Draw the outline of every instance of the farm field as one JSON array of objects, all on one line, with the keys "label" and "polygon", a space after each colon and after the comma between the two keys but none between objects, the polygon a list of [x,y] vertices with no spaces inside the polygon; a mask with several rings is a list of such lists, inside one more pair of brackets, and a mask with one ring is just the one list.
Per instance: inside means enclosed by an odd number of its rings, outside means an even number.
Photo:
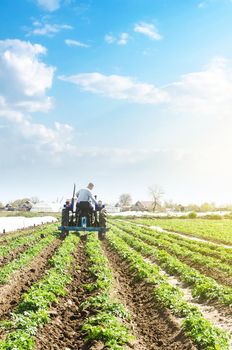
[{"label": "farm field", "polygon": [[232,270],[231,266],[232,250],[221,246],[212,249],[211,243],[197,242],[171,234],[161,232],[123,220],[111,219],[108,224],[110,228],[104,241],[100,241],[94,233],[89,234],[86,241],[74,234],[69,234],[64,240],[60,240],[56,224],[50,224],[1,236],[0,245],[0,350],[59,349],[101,350],[105,349],[146,350],[167,349],[184,350],[225,350],[232,349],[230,337],[232,333]]},{"label": "farm field", "polygon": [[218,243],[222,243],[232,245],[232,220],[230,219],[213,220],[205,219],[158,219],[154,218],[150,219],[146,218],[145,219],[137,218],[130,221],[149,226],[157,226],[170,231],[182,233],[188,235],[197,237]]}]

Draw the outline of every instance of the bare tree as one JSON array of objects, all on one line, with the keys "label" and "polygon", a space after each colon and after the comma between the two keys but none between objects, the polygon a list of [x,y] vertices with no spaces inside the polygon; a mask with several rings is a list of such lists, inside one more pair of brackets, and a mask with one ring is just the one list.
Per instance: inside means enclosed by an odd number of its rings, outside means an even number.
[{"label": "bare tree", "polygon": [[39,198],[36,196],[32,196],[30,199],[31,203],[36,204],[39,202]]},{"label": "bare tree", "polygon": [[131,206],[130,205],[132,201],[131,195],[127,193],[123,193],[125,194],[121,194],[119,198],[119,202],[120,206],[125,207]]},{"label": "bare tree", "polygon": [[161,205],[161,199],[164,194],[164,192],[160,186],[158,185],[153,185],[148,188],[149,193],[152,199],[152,203],[153,211],[156,211],[157,207]]}]

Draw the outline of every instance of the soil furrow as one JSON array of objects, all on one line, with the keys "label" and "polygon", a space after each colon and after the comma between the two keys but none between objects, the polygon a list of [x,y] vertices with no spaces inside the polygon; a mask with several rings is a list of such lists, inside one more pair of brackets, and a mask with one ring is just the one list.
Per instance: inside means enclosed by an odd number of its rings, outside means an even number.
[{"label": "soil furrow", "polygon": [[36,338],[36,350],[41,350],[80,349],[87,350],[88,347],[85,343],[84,335],[81,329],[83,324],[88,315],[86,311],[80,311],[80,305],[91,295],[83,288],[83,284],[90,283],[93,281],[89,274],[88,267],[87,258],[84,251],[84,243],[80,242],[76,253],[75,254],[75,260],[73,264],[73,279],[68,288],[68,292],[66,296],[59,299],[59,303],[50,311],[51,318],[51,322],[41,329]]},{"label": "soil furrow", "polygon": [[[193,297],[191,288],[187,286],[181,281],[178,278],[171,275],[161,268],[160,273],[167,277],[168,281],[172,286],[177,287],[182,290],[185,300],[190,304],[197,307],[201,312],[203,316],[208,320],[215,326],[224,330],[228,332],[230,335],[232,337],[232,312],[230,308],[226,308],[219,304],[213,303],[204,302]],[[149,258],[143,258],[150,263],[154,263],[158,265],[155,259]],[[231,337],[230,346],[232,346],[232,339]],[[178,321],[181,322],[181,320]]]},{"label": "soil furrow", "polygon": [[118,285],[116,295],[125,305],[129,312],[132,318],[131,322],[138,344],[134,345],[136,350],[157,350],[155,349],[164,350],[175,350],[184,349],[188,350],[195,349],[191,341],[184,333],[181,329],[178,323],[168,310],[162,309],[153,297],[153,293],[154,287],[143,282],[138,282],[129,270],[128,263],[120,258],[116,252],[111,249],[109,245],[105,242],[105,252],[110,262],[116,280]]},{"label": "soil furrow", "polygon": [[[10,241],[16,238],[22,237],[26,237],[32,235],[37,228],[38,231],[38,226],[34,226],[36,227],[28,227],[23,229],[23,228],[18,230],[5,233],[0,235],[0,245],[8,244],[9,239]],[[40,225],[41,227],[43,226],[41,225]]]},{"label": "soil furrow", "polygon": [[[220,284],[227,286],[232,287],[232,277],[230,276],[224,272],[218,269],[214,269],[209,266],[198,263],[191,260],[191,258],[186,257],[182,257],[178,255],[179,256],[177,256],[180,261],[197,270],[204,275],[212,278]],[[168,249],[164,249],[168,252],[173,255],[173,253]]]},{"label": "soil furrow", "polygon": [[[162,249],[171,255],[175,255],[178,259],[178,260],[195,269],[206,276],[212,278],[219,283],[226,286],[232,287],[232,276],[221,270],[214,267],[209,266],[206,264],[194,261],[195,260],[190,257],[185,256],[181,256],[180,254],[175,254],[168,246],[162,245]],[[146,239],[143,241],[150,245],[156,247],[156,245],[151,243],[147,240]]]},{"label": "soil furrow", "polygon": [[16,258],[22,253],[24,252],[34,244],[35,244],[41,239],[39,238],[30,243],[26,243],[21,245],[17,248],[11,251],[8,255],[1,257],[0,258],[0,267],[4,266],[5,265],[10,262]]},{"label": "soil furrow", "polygon": [[19,302],[22,293],[25,293],[35,281],[39,280],[44,272],[48,266],[48,261],[61,244],[61,240],[57,239],[49,245],[50,246],[45,247],[39,255],[34,259],[30,265],[14,274],[12,278],[9,283],[0,287],[0,315],[1,319],[6,318],[9,313],[16,307]]}]

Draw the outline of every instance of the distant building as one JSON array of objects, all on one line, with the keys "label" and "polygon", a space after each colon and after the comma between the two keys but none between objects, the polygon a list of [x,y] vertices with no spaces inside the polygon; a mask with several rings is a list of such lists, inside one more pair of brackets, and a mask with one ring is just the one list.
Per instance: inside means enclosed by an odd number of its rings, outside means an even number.
[{"label": "distant building", "polygon": [[14,206],[13,208],[11,204],[6,204],[5,209],[5,210],[10,211],[15,211],[15,210]]},{"label": "distant building", "polygon": [[24,203],[20,204],[18,208],[17,209],[17,210],[24,211],[30,211],[33,205],[29,200],[25,201]]},{"label": "distant building", "polygon": [[151,201],[138,201],[133,205],[131,206],[131,210],[134,211],[152,211],[153,209],[153,202]]},{"label": "distant building", "polygon": [[60,203],[46,202],[39,202],[35,204],[34,203],[31,209],[31,212],[41,212],[46,213],[44,212],[51,213],[60,212],[62,208]]},{"label": "distant building", "polygon": [[122,210],[121,209],[119,206],[107,205],[106,205],[106,209],[108,213],[118,213]]}]

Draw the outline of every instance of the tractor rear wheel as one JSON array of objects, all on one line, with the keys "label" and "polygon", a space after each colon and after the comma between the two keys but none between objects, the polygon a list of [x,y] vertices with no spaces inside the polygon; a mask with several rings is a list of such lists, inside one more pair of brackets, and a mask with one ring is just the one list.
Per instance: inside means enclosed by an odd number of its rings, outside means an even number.
[{"label": "tractor rear wheel", "polygon": [[69,209],[66,209],[66,208],[62,210],[62,216],[61,225],[64,226],[68,226],[69,224]]},{"label": "tractor rear wheel", "polygon": [[106,237],[105,232],[103,231],[98,231],[98,239],[100,240],[104,240]]},{"label": "tractor rear wheel", "polygon": [[68,234],[68,231],[67,230],[63,230],[62,232],[61,230],[61,233],[59,237],[61,240],[64,240]]},{"label": "tractor rear wheel", "polygon": [[106,227],[106,222],[107,216],[106,209],[105,211],[104,209],[100,211],[99,216],[99,226],[102,227]]}]

